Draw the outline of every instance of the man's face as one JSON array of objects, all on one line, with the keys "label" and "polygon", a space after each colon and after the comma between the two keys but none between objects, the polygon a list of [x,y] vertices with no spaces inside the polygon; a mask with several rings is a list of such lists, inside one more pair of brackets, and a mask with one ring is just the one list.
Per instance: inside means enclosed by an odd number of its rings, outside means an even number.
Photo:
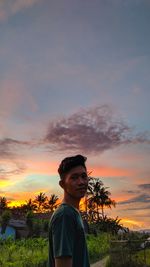
[{"label": "man's face", "polygon": [[86,169],[82,166],[79,166],[72,168],[66,175],[63,181],[63,187],[64,191],[73,197],[78,199],[83,198],[87,190],[88,184],[88,178]]}]

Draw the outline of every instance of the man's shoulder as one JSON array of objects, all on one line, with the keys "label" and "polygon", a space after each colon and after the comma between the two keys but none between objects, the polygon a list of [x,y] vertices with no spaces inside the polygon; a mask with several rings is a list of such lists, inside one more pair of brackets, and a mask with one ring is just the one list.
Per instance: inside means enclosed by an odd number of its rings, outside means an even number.
[{"label": "man's shoulder", "polygon": [[56,216],[63,215],[64,214],[68,215],[72,215],[76,216],[78,213],[78,211],[73,207],[67,204],[63,203],[59,205],[59,206],[55,211],[53,215]]},{"label": "man's shoulder", "polygon": [[64,217],[72,217],[76,218],[78,215],[78,211],[76,209],[69,205],[64,203],[60,204],[59,206],[54,212],[51,218],[51,222],[53,222],[58,219],[62,219]]}]

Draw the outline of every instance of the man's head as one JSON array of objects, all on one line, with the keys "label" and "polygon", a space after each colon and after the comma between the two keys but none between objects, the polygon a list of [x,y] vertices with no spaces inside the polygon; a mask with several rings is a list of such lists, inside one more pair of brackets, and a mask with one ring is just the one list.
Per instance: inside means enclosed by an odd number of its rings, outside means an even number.
[{"label": "man's head", "polygon": [[59,166],[58,171],[58,172],[60,176],[60,183],[59,181],[60,186],[64,189],[64,191],[73,197],[78,198],[82,198],[85,194],[87,189],[88,183],[88,178],[87,171],[86,167],[85,162],[87,158],[81,155],[75,155],[77,156],[68,157],[62,160],[62,161]]},{"label": "man's head", "polygon": [[83,166],[85,169],[86,170],[85,162],[87,159],[87,158],[81,155],[75,155],[77,156],[67,157],[64,159],[62,161],[59,166],[58,171],[58,172],[60,176],[61,180],[65,178],[66,174],[73,168],[79,166]]}]

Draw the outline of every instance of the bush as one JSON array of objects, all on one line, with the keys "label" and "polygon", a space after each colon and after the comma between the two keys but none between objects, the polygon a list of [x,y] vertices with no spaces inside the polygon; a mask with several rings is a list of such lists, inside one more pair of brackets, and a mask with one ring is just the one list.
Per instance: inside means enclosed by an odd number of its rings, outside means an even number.
[{"label": "bush", "polygon": [[4,234],[7,226],[11,217],[11,212],[9,210],[5,210],[2,214],[0,219],[1,223],[1,228],[2,226],[1,230],[1,234]]},{"label": "bush", "polygon": [[33,238],[18,240],[14,242],[9,238],[10,239],[4,241],[0,241],[0,249],[1,253],[0,262],[0,267],[45,267],[46,265],[48,253],[48,243],[47,239],[39,238]]},{"label": "bush", "polygon": [[106,267],[137,267],[150,266],[150,265],[145,265],[150,263],[150,262],[148,258],[150,256],[149,253],[148,248],[146,252],[146,249],[145,251],[140,248],[140,241],[141,237],[140,235],[140,239],[135,240],[127,240],[121,241],[115,240],[111,242],[110,247],[110,254],[109,259],[107,262],[107,263]]},{"label": "bush", "polygon": [[101,233],[96,236],[89,234],[91,235],[87,235],[87,243],[89,254],[90,262],[94,262],[102,258],[108,254],[109,252],[109,238],[108,234],[104,233]]},{"label": "bush", "polygon": [[[0,240],[0,267],[46,267],[48,256],[48,240],[47,238],[43,238],[39,237],[41,238],[31,238],[18,240],[14,241],[10,238],[6,240]],[[107,234],[105,233],[101,233],[96,236],[92,235],[87,235],[87,244],[89,252],[90,262],[94,262],[102,258],[106,255],[108,254],[109,248],[109,238]]]}]

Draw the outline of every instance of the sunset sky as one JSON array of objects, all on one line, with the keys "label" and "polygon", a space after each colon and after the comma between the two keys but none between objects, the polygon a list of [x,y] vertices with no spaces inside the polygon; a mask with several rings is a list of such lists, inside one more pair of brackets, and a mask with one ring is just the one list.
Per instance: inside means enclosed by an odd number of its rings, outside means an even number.
[{"label": "sunset sky", "polygon": [[40,192],[44,192],[49,197],[53,192],[61,198],[63,193],[58,184],[59,178],[57,172],[58,165],[63,158],[70,155],[81,154],[87,156],[87,166],[93,177],[100,177],[103,182],[109,189],[117,203],[116,209],[106,211],[109,216],[122,218],[124,225],[133,229],[150,228],[150,0],[144,0],[10,0],[0,0],[0,196],[5,196],[13,205],[35,197]]}]

